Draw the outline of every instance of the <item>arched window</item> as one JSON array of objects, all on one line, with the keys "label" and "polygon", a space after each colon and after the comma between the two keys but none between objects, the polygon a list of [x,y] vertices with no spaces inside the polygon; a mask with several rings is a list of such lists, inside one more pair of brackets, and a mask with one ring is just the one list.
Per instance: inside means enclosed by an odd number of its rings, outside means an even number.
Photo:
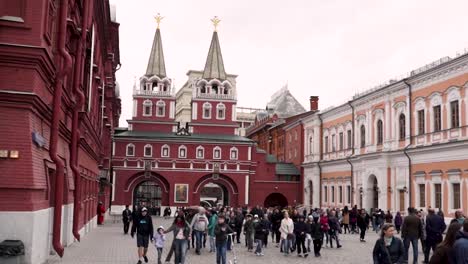
[{"label": "arched window", "polygon": [[233,160],[237,160],[238,158],[238,149],[234,147],[230,149],[230,159]]},{"label": "arched window", "polygon": [[178,154],[179,152],[178,157],[181,158],[186,158],[187,156],[187,148],[184,146],[180,146],[179,149]]},{"label": "arched window", "polygon": [[160,100],[156,103],[156,116],[160,117],[164,117],[165,115],[165,107],[166,105],[164,101]]},{"label": "arched window", "polygon": [[460,122],[459,105],[459,100],[454,100],[450,102],[450,118],[451,128],[456,128],[460,126]]},{"label": "arched window", "polygon": [[164,145],[163,147],[162,145],[161,152],[161,157],[169,157],[170,155],[170,149],[168,145]]},{"label": "arched window", "polygon": [[144,157],[152,157],[152,146],[148,144],[146,146],[145,144],[144,151]]},{"label": "arched window", "polygon": [[221,148],[217,146],[217,147],[214,148],[213,153],[213,159],[221,159]]},{"label": "arched window", "polygon": [[399,138],[400,140],[404,140],[406,136],[406,119],[404,114],[402,112],[399,117]]},{"label": "arched window", "polygon": [[152,114],[152,105],[153,105],[152,101],[148,100],[145,100],[143,103],[143,116],[151,116]]},{"label": "arched window", "polygon": [[204,157],[204,147],[200,146],[199,145],[196,149],[196,158],[199,159],[203,159]]},{"label": "arched window", "polygon": [[219,119],[224,120],[225,118],[225,113],[226,109],[224,104],[220,103],[219,103],[216,108],[217,108],[217,119]]},{"label": "arched window", "polygon": [[135,146],[132,144],[128,144],[126,147],[126,156],[135,156]]},{"label": "arched window", "polygon": [[380,145],[383,143],[383,124],[382,120],[378,120],[377,123],[377,144]]},{"label": "arched window", "polygon": [[152,83],[152,90],[154,91],[158,91],[158,83],[159,82],[155,81]]},{"label": "arched window", "polygon": [[212,107],[210,103],[207,102],[203,104],[203,118],[206,119],[211,119],[211,113]]},{"label": "arched window", "polygon": [[366,141],[365,137],[366,135],[366,131],[364,130],[366,130],[364,125],[361,125],[360,130],[360,147],[363,148],[365,147]]},{"label": "arched window", "polygon": [[219,88],[217,84],[212,84],[211,89],[213,94],[218,94],[218,90]]}]

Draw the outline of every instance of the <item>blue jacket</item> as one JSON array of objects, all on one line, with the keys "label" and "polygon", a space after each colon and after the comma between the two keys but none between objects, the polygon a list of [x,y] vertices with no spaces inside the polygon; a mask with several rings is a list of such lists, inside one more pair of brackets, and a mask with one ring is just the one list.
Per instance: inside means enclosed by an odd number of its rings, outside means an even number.
[{"label": "blue jacket", "polygon": [[460,231],[458,235],[457,234],[457,239],[453,246],[452,263],[457,264],[464,264],[468,263],[468,232],[466,232]]},{"label": "blue jacket", "polygon": [[437,244],[442,241],[442,235],[446,228],[446,225],[443,218],[440,216],[435,214],[431,214],[426,217],[426,240],[431,242],[435,242]]}]

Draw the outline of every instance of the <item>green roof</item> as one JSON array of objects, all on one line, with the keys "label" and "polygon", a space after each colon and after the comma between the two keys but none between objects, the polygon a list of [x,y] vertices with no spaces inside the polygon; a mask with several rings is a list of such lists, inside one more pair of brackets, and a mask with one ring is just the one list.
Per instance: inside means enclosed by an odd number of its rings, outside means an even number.
[{"label": "green roof", "polygon": [[277,163],[275,168],[277,176],[278,175],[300,175],[300,171],[298,170],[294,164],[290,163]]},{"label": "green roof", "polygon": [[177,135],[174,133],[167,133],[144,131],[128,131],[116,130],[114,136],[116,138],[130,138],[153,139],[159,140],[178,141],[184,140],[189,141],[204,141],[227,142],[233,142],[250,143],[254,142],[250,139],[235,135],[213,134],[201,134],[181,135]]}]

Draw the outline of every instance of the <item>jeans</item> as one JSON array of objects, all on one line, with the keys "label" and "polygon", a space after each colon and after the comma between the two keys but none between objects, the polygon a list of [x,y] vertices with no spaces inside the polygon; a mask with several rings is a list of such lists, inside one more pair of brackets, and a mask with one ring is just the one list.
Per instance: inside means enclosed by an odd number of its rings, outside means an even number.
[{"label": "jeans", "polygon": [[409,253],[410,242],[412,244],[413,250],[413,263],[417,263],[418,255],[418,238],[410,238],[406,237],[404,238],[405,254],[405,258],[408,263]]},{"label": "jeans", "polygon": [[289,254],[291,248],[292,242],[292,240],[288,239],[284,239],[282,244],[283,246],[283,253],[285,254]]},{"label": "jeans", "polygon": [[263,241],[260,239],[255,239],[255,243],[257,244],[256,247],[255,253],[262,253]]},{"label": "jeans", "polygon": [[188,242],[186,239],[175,239],[175,251],[174,249],[175,255],[175,263],[178,264],[184,264],[187,250]]},{"label": "jeans", "polygon": [[322,242],[325,242],[325,245],[327,245],[329,241],[329,236],[328,231],[324,231],[323,234],[323,235],[325,239],[322,239]]},{"label": "jeans", "polygon": [[209,236],[210,250],[210,252],[214,252],[216,251],[215,236]]},{"label": "jeans", "polygon": [[171,259],[175,249],[175,238],[172,242],[170,250],[167,255],[165,260],[166,262],[170,262]]},{"label": "jeans", "polygon": [[205,232],[196,230],[194,230],[196,242],[196,252],[200,252],[200,250],[202,246],[203,240],[203,236]]},{"label": "jeans", "polygon": [[157,248],[158,262],[158,264],[162,264],[162,260],[161,262],[163,248]]},{"label": "jeans", "polygon": [[337,231],[333,230],[330,230],[329,237],[330,235],[329,241],[330,239],[330,247],[333,247],[333,240],[336,240],[337,247],[340,247],[340,245],[338,237]]},{"label": "jeans", "polygon": [[253,244],[254,234],[252,233],[247,232],[246,235],[247,248],[250,250],[253,249]]},{"label": "jeans", "polygon": [[226,264],[226,259],[227,245],[227,241],[226,241],[219,244],[217,244],[216,247],[216,263],[219,264]]}]

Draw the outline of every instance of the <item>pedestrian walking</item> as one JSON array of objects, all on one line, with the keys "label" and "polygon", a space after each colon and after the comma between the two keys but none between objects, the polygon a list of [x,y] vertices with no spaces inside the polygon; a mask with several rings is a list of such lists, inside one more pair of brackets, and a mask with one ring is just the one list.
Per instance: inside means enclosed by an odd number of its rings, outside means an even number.
[{"label": "pedestrian walking", "polygon": [[289,216],[288,212],[284,211],[283,217],[280,228],[282,244],[283,245],[282,250],[284,255],[288,257],[292,244],[292,242],[294,234],[294,225],[293,221]]},{"label": "pedestrian walking", "polygon": [[137,240],[138,254],[139,259],[137,264],[141,264],[143,258],[146,263],[148,262],[147,252],[148,250],[148,246],[150,238],[153,239],[154,232],[152,220],[151,216],[149,215],[146,207],[142,207],[141,214],[137,219],[133,221],[131,233],[132,239],[136,232],[137,236]]},{"label": "pedestrian walking", "polygon": [[155,246],[157,251],[158,259],[158,264],[162,264],[161,257],[162,259],[162,254],[164,246],[164,243],[166,239],[166,237],[164,233],[164,229],[161,225],[160,227],[158,227],[157,231],[153,238]]},{"label": "pedestrian walking", "polygon": [[320,218],[320,222],[322,231],[324,238],[323,240],[322,238],[322,242],[324,242],[325,247],[328,247],[329,237],[329,232],[330,228],[328,218],[328,216],[326,212],[323,212],[321,217]]},{"label": "pedestrian walking", "polygon": [[263,249],[263,243],[265,234],[267,230],[267,227],[265,222],[260,219],[258,215],[254,215],[254,222],[253,220],[254,226],[254,240],[255,244],[256,244],[255,255],[260,256],[264,256]]},{"label": "pedestrian walking", "polygon": [[445,222],[443,218],[435,214],[434,209],[428,209],[428,215],[426,218],[426,227],[425,225],[426,233],[426,244],[424,250],[424,263],[429,263],[429,256],[431,249],[435,251],[436,247],[443,239],[442,235],[446,228]]},{"label": "pedestrian walking", "polygon": [[253,251],[254,230],[254,225],[251,213],[246,215],[246,220],[244,224],[244,234],[246,238],[246,245],[249,253]]},{"label": "pedestrian walking", "polygon": [[365,235],[370,221],[370,217],[367,213],[365,209],[361,209],[360,213],[357,219],[357,224],[359,228],[360,232],[360,241],[362,242],[366,242],[365,239]]},{"label": "pedestrian walking", "polygon": [[408,210],[409,215],[404,218],[401,231],[401,236],[403,240],[405,248],[405,259],[408,263],[409,248],[411,242],[413,249],[413,263],[416,264],[418,257],[418,241],[421,237],[422,233],[422,224],[420,218],[416,215],[416,211],[414,208],[410,207]]},{"label": "pedestrian walking", "polygon": [[392,264],[396,263],[400,264],[405,263],[405,252],[403,242],[398,238],[394,236],[395,226],[392,224],[387,223],[382,226],[381,236],[376,242],[373,251],[373,258],[374,264]]},{"label": "pedestrian walking", "polygon": [[210,248],[209,252],[211,253],[216,251],[215,237],[215,233],[214,231],[216,226],[218,222],[218,216],[216,211],[212,209],[211,214],[211,215],[209,219],[208,230],[209,242]]},{"label": "pedestrian walking", "polygon": [[447,231],[445,238],[436,248],[430,260],[429,264],[452,263],[452,261],[451,257],[453,254],[453,245],[455,242],[460,230],[463,226],[457,222],[453,222],[455,223],[450,224]]},{"label": "pedestrian walking", "polygon": [[310,231],[313,242],[314,249],[314,253],[315,257],[321,257],[320,252],[323,242],[323,233],[321,225],[319,221],[319,217],[314,217],[312,224],[311,222]]},{"label": "pedestrian walking", "polygon": [[395,216],[394,221],[395,227],[398,234],[400,234],[401,227],[403,220],[400,212],[398,211]]},{"label": "pedestrian walking", "polygon": [[344,234],[351,233],[351,232],[349,228],[350,220],[350,212],[347,206],[345,206],[343,210],[342,219],[342,223],[344,231]]},{"label": "pedestrian walking", "polygon": [[178,214],[174,222],[169,229],[164,232],[165,233],[173,232],[174,238],[174,244],[175,264],[184,264],[189,241],[191,238],[191,232],[190,225],[186,222],[183,214]]},{"label": "pedestrian walking", "polygon": [[124,233],[125,235],[128,234],[129,227],[130,223],[132,220],[132,212],[129,208],[129,205],[126,205],[125,208],[122,213],[122,220],[124,227]]},{"label": "pedestrian walking", "polygon": [[205,208],[201,207],[198,209],[198,213],[194,215],[193,219],[192,219],[190,227],[192,228],[195,235],[196,242],[196,246],[195,251],[197,255],[200,255],[200,251],[203,243],[203,237],[206,232],[207,232],[208,222],[209,222],[207,217]]},{"label": "pedestrian walking", "polygon": [[99,202],[97,208],[97,214],[98,218],[97,219],[97,223],[98,225],[102,225],[104,221],[104,215],[106,211],[104,206],[102,202]]},{"label": "pedestrian walking", "polygon": [[309,232],[306,222],[304,221],[304,217],[305,216],[301,215],[298,218],[298,223],[297,221],[294,225],[294,232],[296,239],[296,245],[297,253],[298,257],[308,257],[308,252],[305,245],[306,234]]},{"label": "pedestrian walking", "polygon": [[214,230],[216,243],[216,263],[219,264],[226,264],[226,258],[227,246],[228,234],[234,233],[233,232],[233,231],[229,226],[229,225],[225,223],[225,216],[221,214],[221,215],[218,216],[217,223]]},{"label": "pedestrian walking", "polygon": [[335,240],[337,245],[337,248],[341,248],[342,246],[340,245],[339,238],[339,232],[341,232],[340,223],[339,225],[338,219],[336,216],[336,212],[335,210],[331,210],[328,218],[329,228],[330,226],[329,233],[330,247],[333,248],[333,240]]}]

